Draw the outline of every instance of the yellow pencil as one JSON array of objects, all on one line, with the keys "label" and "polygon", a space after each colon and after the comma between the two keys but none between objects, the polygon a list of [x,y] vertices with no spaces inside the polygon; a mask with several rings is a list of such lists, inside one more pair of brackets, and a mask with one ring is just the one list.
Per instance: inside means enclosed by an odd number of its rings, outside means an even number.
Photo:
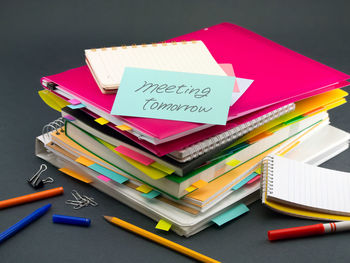
[{"label": "yellow pencil", "polygon": [[209,262],[214,263],[220,262],[187,248],[169,240],[159,236],[141,228],[122,220],[115,217],[108,216],[104,216],[105,219],[109,222],[144,237],[164,246],[186,255],[195,259],[202,262]]}]

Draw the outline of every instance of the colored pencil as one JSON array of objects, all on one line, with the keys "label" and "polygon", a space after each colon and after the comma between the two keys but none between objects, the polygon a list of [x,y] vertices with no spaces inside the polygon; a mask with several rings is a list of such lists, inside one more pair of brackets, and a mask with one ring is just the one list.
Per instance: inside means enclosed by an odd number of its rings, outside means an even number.
[{"label": "colored pencil", "polygon": [[220,261],[218,261],[209,257],[208,257],[190,249],[164,238],[136,226],[120,219],[115,217],[108,216],[104,216],[105,219],[109,222],[125,229],[155,242],[171,249],[188,256],[199,261],[204,262],[216,263]]},{"label": "colored pencil", "polygon": [[51,197],[62,194],[64,190],[63,191],[63,187],[57,187],[59,188],[55,188],[30,194],[1,201],[0,202],[0,209],[1,209],[14,206],[43,199]]},{"label": "colored pencil", "polygon": [[11,237],[24,228],[42,216],[50,209],[51,205],[52,204],[48,204],[36,210],[32,213],[18,222],[14,225],[9,228],[0,234],[0,243],[1,243]]}]

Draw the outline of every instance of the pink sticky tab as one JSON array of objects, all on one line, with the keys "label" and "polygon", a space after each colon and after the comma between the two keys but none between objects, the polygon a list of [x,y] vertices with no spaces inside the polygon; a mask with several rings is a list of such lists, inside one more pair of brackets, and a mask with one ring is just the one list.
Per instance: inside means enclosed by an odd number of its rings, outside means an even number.
[{"label": "pink sticky tab", "polygon": [[155,161],[139,153],[121,145],[113,149],[120,153],[126,155],[126,156],[131,158],[147,166],[153,163]]},{"label": "pink sticky tab", "polygon": [[257,176],[253,178],[249,181],[248,180],[247,184],[251,184],[255,182],[260,179],[260,175],[257,175]]},{"label": "pink sticky tab", "polygon": [[73,105],[77,105],[82,103],[78,100],[76,99],[71,99],[67,101],[69,102],[69,103]]},{"label": "pink sticky tab", "polygon": [[[227,63],[218,64],[220,65],[220,66],[224,71],[227,75],[228,76],[235,76],[234,70],[232,64]],[[238,84],[236,79],[235,82],[233,92],[239,92],[239,89]]]},{"label": "pink sticky tab", "polygon": [[108,182],[112,180],[107,177],[103,175],[99,175],[98,178],[105,182]]},{"label": "pink sticky tab", "polygon": [[72,121],[73,121],[76,119],[70,115],[66,115],[62,118]]}]

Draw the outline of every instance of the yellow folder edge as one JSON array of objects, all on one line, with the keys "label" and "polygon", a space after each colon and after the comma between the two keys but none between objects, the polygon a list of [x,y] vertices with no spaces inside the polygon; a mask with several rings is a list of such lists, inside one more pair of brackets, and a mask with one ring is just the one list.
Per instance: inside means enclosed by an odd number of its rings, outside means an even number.
[{"label": "yellow folder edge", "polygon": [[79,174],[74,171],[71,170],[67,168],[62,167],[64,168],[61,168],[58,170],[76,179],[86,183],[90,183],[93,181],[91,180],[90,179],[83,176]]},{"label": "yellow folder edge", "polygon": [[47,90],[40,90],[42,91],[38,91],[38,93],[41,99],[50,107],[60,112],[62,108],[70,104],[70,103],[59,97],[51,92]]}]

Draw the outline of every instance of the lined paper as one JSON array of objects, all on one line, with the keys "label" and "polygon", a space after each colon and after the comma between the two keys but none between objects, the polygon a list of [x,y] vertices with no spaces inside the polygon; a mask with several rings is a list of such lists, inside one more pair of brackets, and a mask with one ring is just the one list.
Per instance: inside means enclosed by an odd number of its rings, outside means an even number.
[{"label": "lined paper", "polygon": [[272,173],[268,173],[268,179],[270,183],[270,193],[267,193],[267,197],[276,199],[280,201],[289,203],[318,211],[341,214],[346,215],[350,215],[350,184],[350,173],[342,172],[314,166],[302,163],[282,157],[273,155]]},{"label": "lined paper", "polygon": [[98,81],[104,87],[115,87],[119,86],[125,67],[132,67],[152,69],[194,73],[216,75],[226,76],[224,70],[220,67],[212,56],[207,48],[202,41],[188,41],[190,42],[155,44],[121,47],[89,50],[85,50],[86,57],[89,62],[89,65]]}]

